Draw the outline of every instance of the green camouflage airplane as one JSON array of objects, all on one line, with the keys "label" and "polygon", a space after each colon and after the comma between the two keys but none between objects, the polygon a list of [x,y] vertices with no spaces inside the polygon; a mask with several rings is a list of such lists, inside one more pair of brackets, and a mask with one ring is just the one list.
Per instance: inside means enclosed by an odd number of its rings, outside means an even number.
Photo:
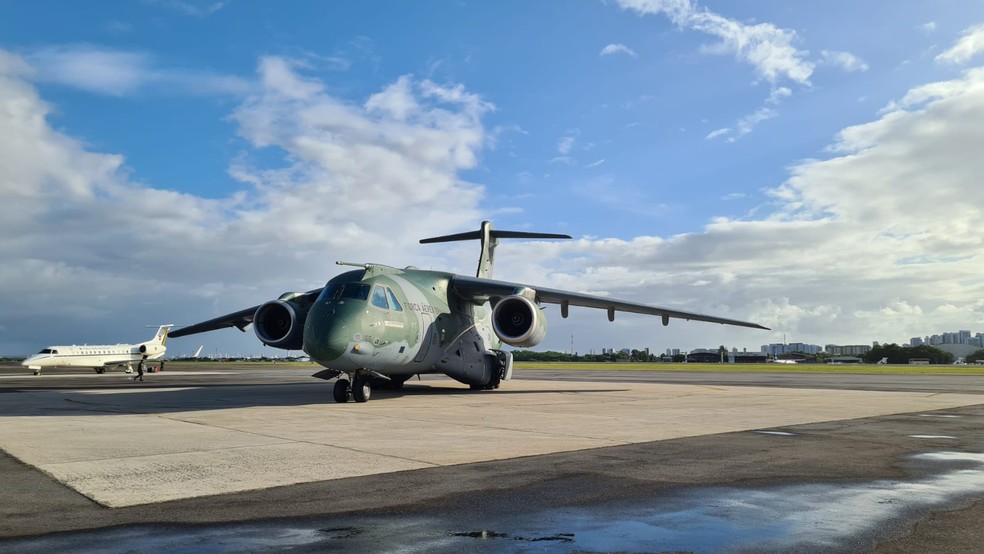
[{"label": "green camouflage airplane", "polygon": [[533,347],[545,338],[547,324],[539,304],[560,304],[562,318],[568,317],[570,305],[604,309],[612,322],[616,311],[662,316],[663,325],[676,318],[764,329],[759,324],[621,301],[612,299],[491,279],[496,246],[501,238],[570,239],[569,235],[494,230],[488,220],[476,231],[425,239],[421,243],[481,240],[481,254],[476,277],[412,268],[399,269],[377,264],[336,263],[360,268],[337,275],[322,288],[300,293],[285,293],[275,300],[172,332],[172,338],[229,327],[245,330],[251,323],[258,340],[269,346],[290,350],[301,349],[326,369],[313,376],[325,379],[339,377],[334,386],[334,400],[345,403],[350,396],[357,402],[368,401],[373,384],[384,383],[398,389],[414,374],[442,373],[477,390],[497,388],[512,376],[512,353],[501,349],[503,343],[515,347]]}]

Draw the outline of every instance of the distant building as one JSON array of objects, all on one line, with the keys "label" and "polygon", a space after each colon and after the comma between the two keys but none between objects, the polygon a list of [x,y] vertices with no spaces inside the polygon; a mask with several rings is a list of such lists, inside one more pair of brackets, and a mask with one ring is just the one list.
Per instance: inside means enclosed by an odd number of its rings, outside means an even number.
[{"label": "distant building", "polygon": [[729,354],[729,363],[766,363],[768,358],[766,354],[761,352],[733,352]]},{"label": "distant building", "polygon": [[686,359],[688,363],[721,363],[721,353],[716,349],[713,350],[709,349],[695,349],[688,352]]},{"label": "distant building", "polygon": [[839,345],[827,344],[825,350],[830,356],[855,356],[862,357],[873,349],[868,345]]},{"label": "distant building", "polygon": [[796,352],[808,354],[819,354],[823,349],[821,346],[802,343],[789,343],[787,344],[779,343],[768,344],[761,347],[761,352],[773,358],[778,357],[782,355]]}]

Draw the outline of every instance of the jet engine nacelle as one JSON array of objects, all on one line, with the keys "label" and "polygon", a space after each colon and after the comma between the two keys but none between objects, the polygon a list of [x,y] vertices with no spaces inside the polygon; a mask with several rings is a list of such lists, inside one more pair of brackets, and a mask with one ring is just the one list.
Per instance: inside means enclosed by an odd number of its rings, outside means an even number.
[{"label": "jet engine nacelle", "polygon": [[302,350],[304,326],[310,305],[305,306],[286,300],[275,300],[264,303],[256,310],[253,320],[254,331],[259,340],[266,345],[287,350]]},{"label": "jet engine nacelle", "polygon": [[498,301],[493,309],[492,320],[494,332],[500,340],[509,345],[517,347],[530,347],[535,346],[541,342],[545,336],[547,327],[546,320],[537,304],[523,296],[514,295],[505,297]]}]

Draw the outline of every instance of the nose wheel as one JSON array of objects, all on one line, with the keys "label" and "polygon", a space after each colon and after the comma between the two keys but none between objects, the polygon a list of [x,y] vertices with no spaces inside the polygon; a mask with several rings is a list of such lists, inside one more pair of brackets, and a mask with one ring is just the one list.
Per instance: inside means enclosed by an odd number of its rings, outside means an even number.
[{"label": "nose wheel", "polygon": [[350,382],[346,379],[338,379],[335,383],[333,391],[333,396],[336,402],[340,403],[344,403],[348,401],[349,393],[349,388]]},{"label": "nose wheel", "polygon": [[371,394],[370,379],[368,376],[358,376],[353,380],[352,391],[352,397],[357,402],[365,402],[369,400]]},{"label": "nose wheel", "polygon": [[362,376],[360,375],[355,377],[351,385],[348,379],[338,379],[335,383],[333,391],[333,396],[336,402],[343,403],[347,402],[350,394],[353,400],[357,402],[364,402],[368,401],[371,395],[370,376]]}]

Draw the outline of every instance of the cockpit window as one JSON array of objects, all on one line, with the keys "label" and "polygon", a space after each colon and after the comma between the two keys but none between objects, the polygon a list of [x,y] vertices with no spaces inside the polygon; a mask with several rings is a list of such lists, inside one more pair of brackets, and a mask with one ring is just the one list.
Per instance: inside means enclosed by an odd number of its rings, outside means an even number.
[{"label": "cockpit window", "polygon": [[41,354],[57,354],[57,351],[53,350],[49,348],[44,348],[38,353]]},{"label": "cockpit window", "polygon": [[395,311],[403,311],[402,305],[400,304],[395,295],[391,289],[387,288],[387,291],[391,308]]},{"label": "cockpit window", "polygon": [[353,299],[366,301],[369,297],[370,285],[359,283],[347,283],[343,284],[335,283],[327,284],[320,297],[322,301],[328,301],[340,299]]},{"label": "cockpit window", "polygon": [[390,309],[387,303],[387,299],[386,288],[379,286],[374,288],[372,296],[372,304],[377,307],[384,309]]}]

